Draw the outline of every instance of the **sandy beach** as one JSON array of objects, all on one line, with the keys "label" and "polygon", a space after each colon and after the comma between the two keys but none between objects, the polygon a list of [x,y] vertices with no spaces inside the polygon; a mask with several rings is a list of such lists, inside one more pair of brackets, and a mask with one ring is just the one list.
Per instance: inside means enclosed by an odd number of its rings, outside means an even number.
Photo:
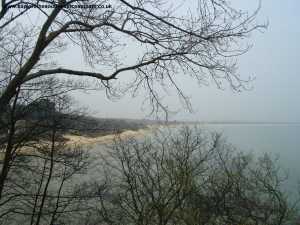
[{"label": "sandy beach", "polygon": [[118,134],[113,134],[106,135],[95,137],[88,137],[68,134],[63,136],[68,140],[66,144],[72,145],[76,144],[81,145],[87,145],[104,144],[108,144],[112,142],[116,136],[117,135],[122,139],[130,138],[132,137],[141,138],[159,128],[161,126],[157,125],[150,125],[146,128],[135,130],[127,130],[122,132]]}]

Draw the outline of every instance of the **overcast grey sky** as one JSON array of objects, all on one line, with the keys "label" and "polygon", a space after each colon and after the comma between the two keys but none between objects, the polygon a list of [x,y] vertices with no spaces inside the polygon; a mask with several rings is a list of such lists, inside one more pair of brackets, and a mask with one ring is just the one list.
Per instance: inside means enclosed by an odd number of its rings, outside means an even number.
[{"label": "overcast grey sky", "polygon": [[[300,88],[300,68],[299,63],[300,41],[300,15],[299,11],[300,5],[300,0],[288,0],[284,1],[274,0],[262,0],[262,7],[258,19],[262,23],[269,21],[269,27],[263,34],[257,33],[248,41],[254,44],[253,48],[247,54],[240,57],[239,64],[239,71],[245,78],[253,74],[257,79],[252,83],[255,88],[251,91],[245,91],[241,93],[233,93],[228,87],[226,91],[218,90],[213,84],[208,87],[204,86],[200,88],[196,85],[194,81],[183,78],[182,82],[185,93],[190,96],[194,111],[192,114],[182,109],[177,114],[172,116],[171,119],[184,120],[239,120],[262,121],[289,121],[300,122],[300,108],[299,104]],[[79,103],[89,107],[93,114],[102,117],[112,117],[143,118],[147,115],[141,107],[143,98],[138,97],[133,99],[129,96],[123,98],[114,102],[107,100],[103,92],[93,92],[87,95],[85,94],[75,94]],[[234,3],[245,9],[254,9],[257,5],[257,1],[249,0],[235,0]],[[168,97],[169,106],[173,109],[181,109],[175,97]],[[74,64],[74,59],[67,59]]]}]

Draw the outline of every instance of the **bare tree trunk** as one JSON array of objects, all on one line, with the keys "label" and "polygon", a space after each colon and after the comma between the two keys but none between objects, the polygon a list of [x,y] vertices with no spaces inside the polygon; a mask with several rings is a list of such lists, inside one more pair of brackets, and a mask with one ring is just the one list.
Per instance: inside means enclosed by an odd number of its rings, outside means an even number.
[{"label": "bare tree trunk", "polygon": [[51,221],[50,220],[50,225],[54,225],[54,223],[56,219],[56,217],[57,211],[59,207],[59,203],[61,194],[62,188],[66,179],[65,176],[65,171],[64,169],[64,174],[59,188],[56,202],[55,208],[52,214]]},{"label": "bare tree trunk", "polygon": [[[19,95],[20,88],[18,88],[17,93],[14,100],[12,108],[10,112],[10,127],[8,137],[7,145],[5,151],[5,155],[3,164],[0,176],[0,199],[2,198],[3,188],[4,190],[4,185],[8,175],[10,164],[12,159],[13,147],[13,140],[15,133],[15,124],[16,122],[14,116],[15,118],[15,113],[18,97],[18,93]],[[0,115],[1,117],[1,113]]]},{"label": "bare tree trunk", "polygon": [[52,177],[52,175],[54,164],[54,159],[55,143],[55,139],[56,133],[55,124],[53,124],[53,128],[52,132],[51,143],[52,147],[51,145],[50,165],[48,178],[45,186],[43,194],[39,211],[37,218],[36,225],[39,225],[43,210],[44,205],[47,195],[48,188]]},{"label": "bare tree trunk", "polygon": [[40,193],[42,186],[45,174],[47,162],[46,158],[44,161],[43,171],[42,172],[42,176],[39,184],[38,191],[37,191],[34,203],[33,210],[31,218],[31,220],[30,224],[33,225],[34,221],[35,213],[37,212],[35,212],[37,207],[37,203],[40,195]]}]

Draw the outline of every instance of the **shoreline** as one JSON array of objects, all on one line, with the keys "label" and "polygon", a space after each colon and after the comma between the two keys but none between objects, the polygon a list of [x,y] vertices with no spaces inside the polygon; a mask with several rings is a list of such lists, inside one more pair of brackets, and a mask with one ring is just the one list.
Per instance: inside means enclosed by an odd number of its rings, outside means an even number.
[{"label": "shoreline", "polygon": [[107,144],[112,143],[116,136],[117,134],[121,139],[125,139],[133,137],[143,137],[149,133],[150,133],[155,130],[160,128],[162,126],[161,125],[154,125],[149,125],[145,128],[143,128],[136,130],[131,130],[129,129],[119,133],[103,135],[98,136],[94,137],[88,137],[80,135],[75,135],[67,134],[63,136],[68,140],[66,141],[67,145],[79,145],[92,146],[98,144]]},{"label": "shoreline", "polygon": [[[95,145],[108,144],[112,143],[116,137],[117,136],[118,136],[122,139],[133,138],[142,138],[154,131],[155,131],[162,128],[180,126],[185,125],[181,123],[173,124],[162,124],[156,123],[158,124],[154,124],[146,125],[146,127],[135,130],[130,129],[126,129],[123,131],[119,133],[114,133],[92,137],[89,137],[82,135],[67,134],[63,135],[66,141],[66,145],[68,146],[81,145],[87,147],[94,147]],[[19,150],[24,153],[24,152],[28,153],[29,152],[36,152],[30,147],[23,147]],[[0,159],[1,161],[4,153],[4,152],[0,152]]]}]

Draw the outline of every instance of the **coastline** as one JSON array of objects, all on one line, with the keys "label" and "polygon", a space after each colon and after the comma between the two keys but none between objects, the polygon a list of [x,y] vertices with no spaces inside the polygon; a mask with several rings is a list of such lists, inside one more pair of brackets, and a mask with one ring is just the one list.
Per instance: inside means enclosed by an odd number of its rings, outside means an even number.
[{"label": "coastline", "polygon": [[145,128],[144,128],[136,130],[131,130],[129,129],[117,134],[100,135],[95,137],[88,137],[79,135],[75,135],[67,134],[63,136],[67,139],[67,145],[79,145],[92,146],[98,144],[107,144],[112,143],[116,136],[117,135],[122,139],[133,138],[131,137],[137,138],[141,138],[155,130],[161,127],[161,125],[149,125]]},{"label": "coastline", "polygon": [[[148,134],[162,128],[180,126],[184,125],[183,123],[169,124],[162,124],[158,123],[156,124],[146,125],[146,127],[135,130],[130,129],[126,129],[123,131],[119,133],[114,133],[103,135],[97,135],[94,137],[90,137],[82,135],[68,134],[62,135],[65,139],[68,146],[81,145],[87,147],[93,147],[94,145],[109,144],[113,142],[117,135],[122,139],[133,138],[142,138],[146,136]],[[21,149],[21,153],[32,153],[36,151],[32,148],[28,147],[22,147]],[[0,160],[3,160],[4,154],[4,152],[0,152]]]}]

